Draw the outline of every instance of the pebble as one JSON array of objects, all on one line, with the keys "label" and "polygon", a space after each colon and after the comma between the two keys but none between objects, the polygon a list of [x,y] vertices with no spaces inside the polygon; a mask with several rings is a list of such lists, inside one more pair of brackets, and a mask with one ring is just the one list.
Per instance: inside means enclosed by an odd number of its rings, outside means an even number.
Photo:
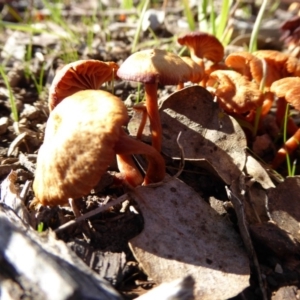
[{"label": "pebble", "polygon": [[0,135],[4,134],[4,132],[5,134],[7,130],[9,125],[9,118],[7,117],[1,117],[0,120]]}]

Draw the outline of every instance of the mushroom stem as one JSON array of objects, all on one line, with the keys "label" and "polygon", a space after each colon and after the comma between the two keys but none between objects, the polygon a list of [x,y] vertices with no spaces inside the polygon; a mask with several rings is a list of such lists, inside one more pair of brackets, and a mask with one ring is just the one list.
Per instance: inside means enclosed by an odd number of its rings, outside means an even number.
[{"label": "mushroom stem", "polygon": [[264,93],[264,101],[263,101],[261,113],[260,118],[261,120],[266,117],[266,116],[269,112],[273,104],[274,100],[274,94],[272,92],[268,91]]},{"label": "mushroom stem", "polygon": [[298,129],[292,137],[287,140],[283,147],[279,149],[272,163],[272,168],[276,169],[276,168],[280,166],[281,163],[286,159],[286,155],[292,154],[291,153],[296,150],[300,143],[300,129]]},{"label": "mushroom stem", "polygon": [[155,149],[159,152],[161,151],[162,135],[162,130],[158,108],[157,89],[157,83],[145,83],[145,87],[146,105],[148,115],[150,122],[152,137],[152,144]]},{"label": "mushroom stem", "polygon": [[184,88],[184,84],[185,83],[181,82],[177,84],[176,90],[178,91]]},{"label": "mushroom stem", "polygon": [[137,139],[140,140],[142,139],[142,134],[146,124],[148,115],[147,112],[147,110],[144,104],[142,105],[135,105],[133,108],[137,111],[138,111],[143,114],[142,115],[140,123],[136,136]]},{"label": "mushroom stem", "polygon": [[131,155],[121,154],[117,154],[117,162],[119,170],[121,174],[121,179],[125,181],[132,186],[135,187],[141,184],[142,184],[143,180],[142,174],[141,174],[136,165]]},{"label": "mushroom stem", "polygon": [[123,132],[115,146],[115,151],[118,155],[145,154],[148,161],[148,165],[145,176],[144,180],[144,184],[147,185],[147,184],[162,181],[165,175],[165,162],[163,158],[157,150],[153,147],[142,142],[134,139],[130,137]]}]

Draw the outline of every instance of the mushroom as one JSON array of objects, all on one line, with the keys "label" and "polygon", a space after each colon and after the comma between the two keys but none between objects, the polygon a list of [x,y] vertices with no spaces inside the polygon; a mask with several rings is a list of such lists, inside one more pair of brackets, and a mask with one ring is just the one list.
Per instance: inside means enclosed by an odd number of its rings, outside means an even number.
[{"label": "mushroom", "polygon": [[48,97],[49,107],[50,111],[62,100],[66,97],[72,94],[81,90],[90,89],[99,89],[101,85],[105,82],[113,80],[116,76],[116,72],[119,67],[115,62],[104,62],[96,60],[79,60],[74,62],[73,62],[66,65],[61,69],[57,71],[49,90],[49,99]]},{"label": "mushroom", "polygon": [[[257,83],[264,94],[264,100],[261,109],[259,119],[260,123],[270,110],[274,101],[274,95],[269,91],[272,80],[270,80],[270,76],[267,74],[271,73],[267,64],[264,60],[264,58],[259,58],[251,53],[244,51],[236,52],[229,54],[225,60],[225,64],[232,69],[247,77],[250,81],[253,80]],[[262,88],[261,83],[264,76],[264,61],[265,63],[266,71],[263,89]]]},{"label": "mushroom", "polygon": [[38,153],[37,164],[33,188],[37,201],[43,205],[63,205],[68,204],[68,199],[75,199],[87,195],[98,182],[116,155],[126,158],[122,171],[125,179],[134,185],[140,184],[141,179],[137,170],[133,169],[131,162],[127,160],[130,154],[145,154],[149,162],[144,180],[144,184],[161,181],[165,174],[165,163],[161,155],[151,146],[129,137],[122,127],[129,121],[126,107],[119,98],[107,92],[99,90],[83,90],[65,98],[52,111],[47,122],[44,141]]},{"label": "mushroom", "polygon": [[[191,70],[191,74],[189,78],[189,81],[193,83],[198,83],[203,79],[205,74],[204,65],[200,65],[198,64],[188,56],[182,56],[181,58],[184,62],[190,66]],[[178,90],[179,89],[183,86],[178,86]]]},{"label": "mushroom", "polygon": [[145,103],[147,112],[150,122],[152,138],[152,146],[160,152],[161,150],[162,131],[158,109],[158,104],[157,89],[159,83],[163,85],[177,85],[183,82],[189,81],[191,77],[191,68],[177,55],[167,51],[158,49],[147,49],[134,53],[125,60],[117,71],[117,76],[123,80],[143,82],[145,87],[145,93],[146,99]]},{"label": "mushroom", "polygon": [[[296,110],[300,111],[300,77],[287,77],[281,79],[274,82],[271,87],[271,91],[274,92],[279,99],[281,99],[292,105]],[[285,143],[281,149],[279,149],[272,163],[272,166],[275,170],[286,158],[286,154],[290,154],[295,151],[298,147],[300,142],[300,130],[297,126],[292,135]]]},{"label": "mushroom", "polygon": [[245,76],[250,80],[254,79],[258,85],[259,83],[260,85],[261,78],[262,80],[263,70],[262,61],[251,53],[244,51],[240,51],[242,52],[235,52],[228,55],[225,60],[225,64],[230,68],[236,71]]},{"label": "mushroom", "polygon": [[[269,91],[272,83],[285,77],[296,76],[300,76],[300,61],[296,58],[284,53],[274,50],[260,50],[252,53],[259,58],[264,59],[267,65],[267,72],[265,82],[265,86]],[[281,126],[284,119],[286,106],[286,101],[280,97],[278,97],[277,101],[276,120],[278,125]],[[293,134],[297,128],[292,119],[289,118],[288,125],[288,133]]]},{"label": "mushroom", "polygon": [[270,87],[273,82],[287,76],[300,76],[300,61],[296,58],[282,52],[274,50],[259,50],[252,53],[256,58],[264,59],[267,64],[267,74],[265,84],[266,87]]},{"label": "mushroom", "polygon": [[215,63],[222,61],[224,54],[224,48],[222,44],[215,36],[208,33],[202,32],[193,32],[185,35],[177,39],[180,45],[183,45],[189,48],[191,57],[194,61],[200,64],[203,64],[203,57]]},{"label": "mushroom", "polygon": [[220,106],[226,111],[230,113],[234,113],[240,115],[248,112],[258,107],[262,104],[263,100],[263,94],[258,88],[257,83],[249,81],[246,77],[235,71],[231,70],[218,70],[211,73],[208,81],[207,86],[213,87],[217,84],[214,94],[216,95]]}]

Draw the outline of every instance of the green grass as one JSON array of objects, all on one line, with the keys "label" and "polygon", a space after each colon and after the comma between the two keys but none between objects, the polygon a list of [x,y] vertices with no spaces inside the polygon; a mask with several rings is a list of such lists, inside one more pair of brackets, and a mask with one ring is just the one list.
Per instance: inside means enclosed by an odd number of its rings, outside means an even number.
[{"label": "green grass", "polygon": [[[287,170],[288,176],[295,176],[296,166],[296,162],[294,161],[292,165],[291,161],[290,156],[286,150],[286,160]],[[284,146],[287,140],[287,123],[289,116],[290,109],[290,105],[288,104],[287,104],[285,112],[285,115],[283,125],[283,142]]]},{"label": "green grass", "polygon": [[142,0],[140,4],[142,8],[142,9],[139,16],[137,28],[133,41],[131,49],[131,53],[133,53],[137,50],[136,49],[138,43],[142,28],[142,25],[145,13],[147,10],[150,4],[150,0]]},{"label": "green grass", "polygon": [[37,232],[39,232],[39,233],[43,232],[44,228],[44,224],[45,223],[41,222],[37,225]]},{"label": "green grass", "polygon": [[9,101],[11,109],[12,115],[13,120],[16,122],[20,121],[19,120],[17,107],[15,99],[11,86],[10,86],[8,78],[6,74],[5,69],[3,65],[0,65],[0,74],[3,79],[5,85],[8,91],[9,95]]},{"label": "green grass", "polygon": [[257,40],[259,32],[263,18],[268,2],[268,0],[263,0],[258,14],[255,22],[253,28],[251,35],[249,46],[249,50],[247,50],[251,53],[257,50]]},{"label": "green grass", "polygon": [[193,31],[196,29],[196,26],[192,10],[191,9],[189,4],[189,0],[182,0],[182,4],[184,9],[184,14],[188,23],[189,27],[190,30]]}]

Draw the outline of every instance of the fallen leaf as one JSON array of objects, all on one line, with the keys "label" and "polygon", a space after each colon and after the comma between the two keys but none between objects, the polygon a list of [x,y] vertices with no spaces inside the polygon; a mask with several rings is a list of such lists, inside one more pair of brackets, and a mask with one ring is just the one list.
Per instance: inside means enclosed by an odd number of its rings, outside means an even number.
[{"label": "fallen leaf", "polygon": [[257,182],[265,189],[274,188],[275,186],[270,177],[266,171],[259,162],[249,155],[247,155],[246,165],[245,166],[245,170],[246,174],[252,177],[253,181]]},{"label": "fallen leaf", "polygon": [[30,215],[17,190],[16,191],[15,183],[18,177],[16,172],[12,170],[11,171],[7,177],[3,180],[0,186],[0,203],[4,203],[5,204],[13,210],[14,210],[17,215],[26,223],[24,224],[29,224],[33,225],[34,221],[31,219]]},{"label": "fallen leaf", "polygon": [[300,225],[300,208],[299,204],[300,182],[300,176],[286,178],[284,182],[280,183],[276,188],[270,189],[268,195],[269,199],[268,204],[269,209],[272,220],[277,224],[279,228],[291,234],[296,241],[300,244],[300,233],[299,229]]},{"label": "fallen leaf", "polygon": [[244,132],[235,119],[225,114],[213,100],[212,95],[205,89],[199,86],[191,86],[174,93],[161,103],[160,113],[163,130],[162,152],[175,160],[180,158],[180,151],[177,142],[177,136],[181,131],[180,143],[183,147],[185,160],[199,162],[204,159],[208,161],[213,167],[226,184],[230,184],[234,179],[238,178],[245,165],[246,157],[245,151],[247,144]]},{"label": "fallen leaf", "polygon": [[130,246],[135,256],[142,266],[145,272],[158,284],[174,280],[188,274],[194,277],[195,283],[195,299],[227,299],[236,295],[249,286],[249,270],[248,259],[241,242],[233,227],[228,220],[221,217],[191,188],[178,179],[171,179],[159,187],[138,187],[130,194],[138,203],[144,219],[144,229],[141,234],[130,241]]}]

